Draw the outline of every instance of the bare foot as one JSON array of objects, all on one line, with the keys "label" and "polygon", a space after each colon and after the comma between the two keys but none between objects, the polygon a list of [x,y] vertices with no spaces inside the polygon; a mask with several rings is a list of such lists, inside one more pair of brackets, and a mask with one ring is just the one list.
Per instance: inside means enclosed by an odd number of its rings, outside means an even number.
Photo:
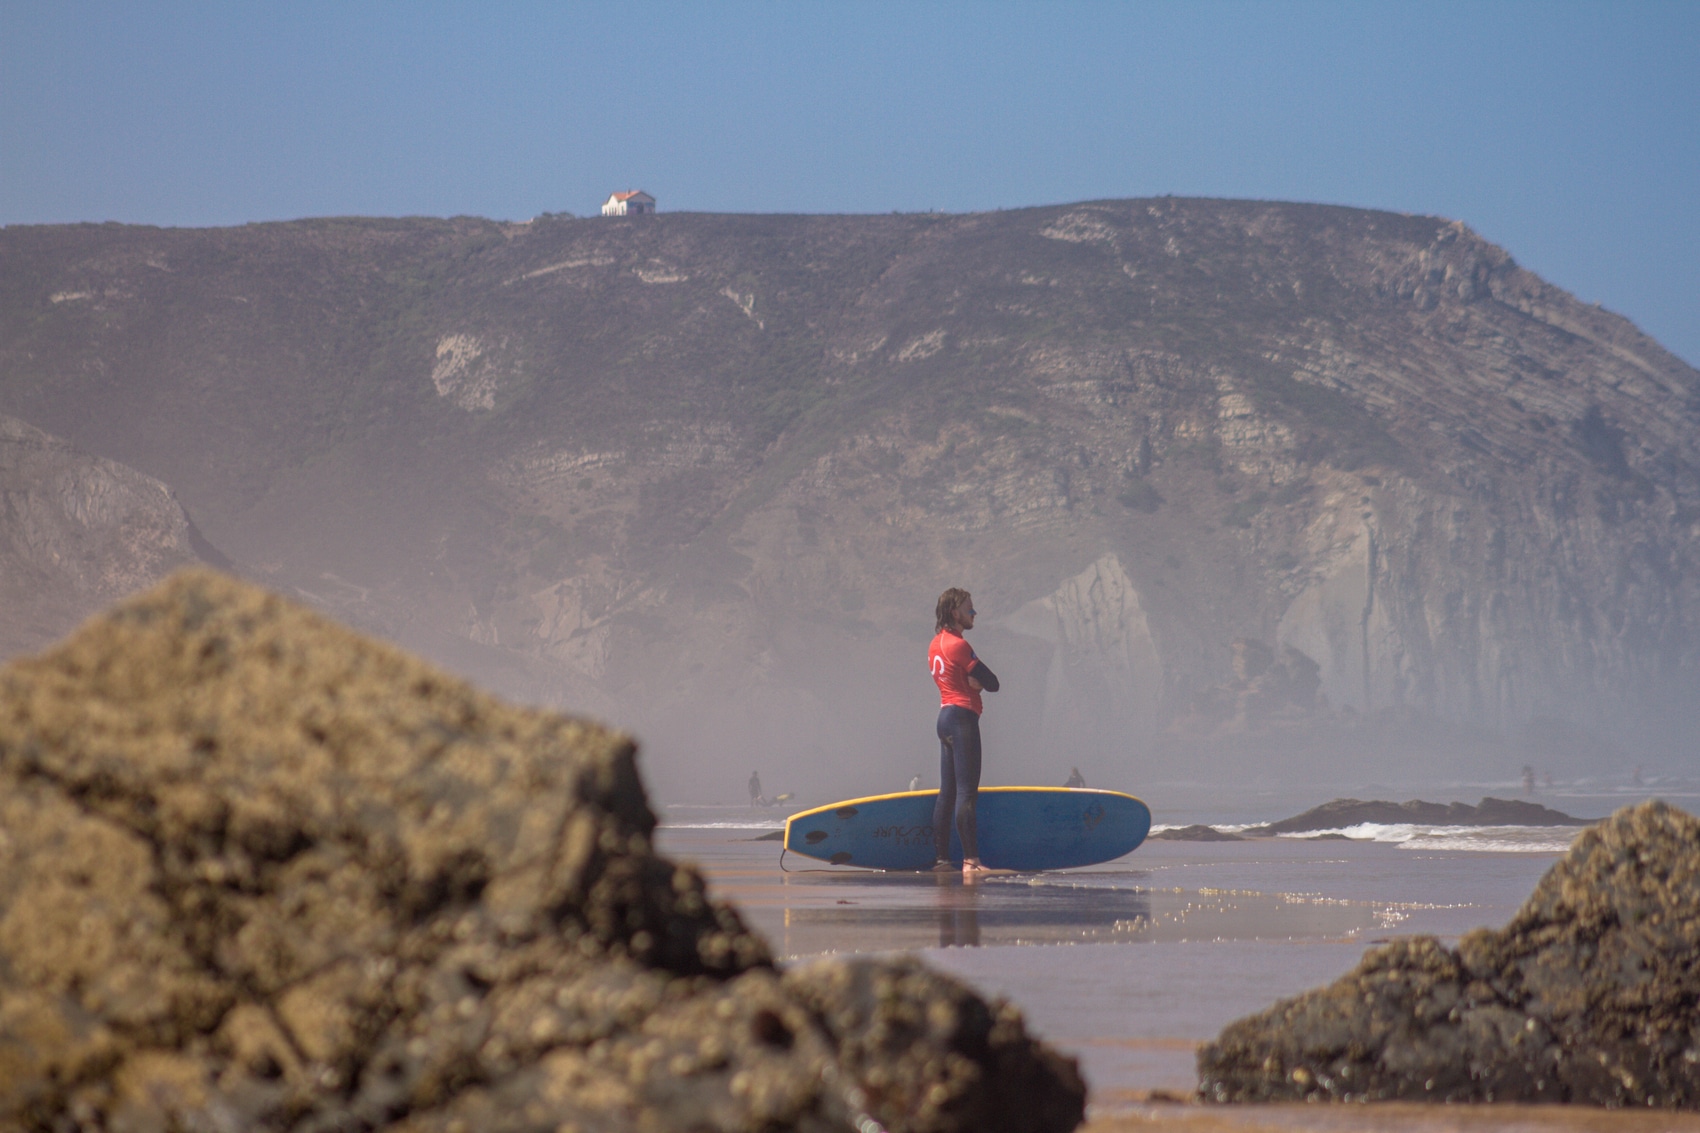
[{"label": "bare foot", "polygon": [[988,868],[983,865],[979,859],[965,859],[962,868],[964,876],[976,875],[989,873]]}]

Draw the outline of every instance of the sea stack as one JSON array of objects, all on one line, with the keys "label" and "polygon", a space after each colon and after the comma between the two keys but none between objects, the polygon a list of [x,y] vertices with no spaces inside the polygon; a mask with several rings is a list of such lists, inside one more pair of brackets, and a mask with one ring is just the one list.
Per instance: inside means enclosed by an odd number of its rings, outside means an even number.
[{"label": "sea stack", "polygon": [[586,721],[513,706],[268,593],[202,568],[182,573],[86,624],[53,651],[0,669],[0,1128],[493,1131],[577,1129],[812,1130],[1072,1130],[1083,1115],[1084,1089],[1072,1063],[1027,1037],[1018,1013],[914,962],[829,962],[782,974],[733,909],[710,898],[699,873],[653,852],[653,826],[631,739]]},{"label": "sea stack", "polygon": [[1585,830],[1504,929],[1471,931],[1453,951],[1429,936],[1399,940],[1366,953],[1356,969],[1338,981],[1231,1024],[1198,1055],[1201,1097],[1211,1101],[1348,1100],[1516,1101],[1700,1109],[1700,860],[1700,820],[1656,800],[1628,808]]}]

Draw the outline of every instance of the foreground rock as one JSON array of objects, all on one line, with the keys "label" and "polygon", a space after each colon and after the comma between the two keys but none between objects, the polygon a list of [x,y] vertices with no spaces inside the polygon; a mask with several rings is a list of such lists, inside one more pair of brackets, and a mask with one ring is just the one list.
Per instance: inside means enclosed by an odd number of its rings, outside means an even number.
[{"label": "foreground rock", "polygon": [[1484,797],[1477,806],[1456,802],[1444,804],[1415,800],[1400,803],[1378,800],[1336,799],[1293,817],[1245,830],[1247,836],[1264,836],[1341,829],[1362,824],[1417,824],[1441,826],[1508,825],[1539,826],[1585,826],[1592,820],[1574,817],[1531,802]]},{"label": "foreground rock", "polygon": [[1212,1101],[1428,1099],[1438,1101],[1522,1101],[1700,1109],[1700,825],[1695,818],[1660,802],[1625,809],[1584,832],[1503,930],[1474,930],[1452,951],[1426,936],[1401,940],[1366,953],[1356,970],[1338,981],[1230,1025],[1199,1052],[1200,1094]]},{"label": "foreground rock", "polygon": [[651,816],[627,738],[553,713],[516,709],[261,591],[202,570],[182,574],[86,626],[52,653],[0,670],[0,1128],[147,1130],[849,1130],[876,1120],[890,1130],[1072,1129],[1082,1116],[1084,1090],[1071,1064],[1026,1037],[1019,1014],[913,962],[823,963],[781,974],[732,909],[708,899],[699,873],[653,853]]}]

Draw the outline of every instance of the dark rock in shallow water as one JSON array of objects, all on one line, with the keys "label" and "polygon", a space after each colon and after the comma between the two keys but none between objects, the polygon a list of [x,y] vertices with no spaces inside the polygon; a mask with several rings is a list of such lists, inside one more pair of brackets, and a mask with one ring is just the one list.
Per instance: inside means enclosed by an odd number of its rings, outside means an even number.
[{"label": "dark rock in shallow water", "polygon": [[1550,870],[1504,930],[1473,930],[1452,951],[1427,936],[1404,939],[1367,952],[1354,972],[1333,983],[1231,1024],[1199,1053],[1200,1094],[1211,1101],[1350,1100],[1517,1101],[1700,1109],[1700,821],[1660,802],[1649,802],[1620,812],[1583,832],[1566,856]]},{"label": "dark rock in shallow water", "polygon": [[782,975],[732,909],[709,899],[696,870],[659,858],[631,741],[586,722],[507,705],[410,658],[246,585],[205,571],[187,573],[87,624],[54,651],[0,669],[0,1128],[254,1131],[851,1130],[873,1118],[895,1132],[981,1129],[1070,1130],[1082,1119],[1084,1091],[1073,1065],[1026,1036],[1018,1014],[912,962],[829,963]]},{"label": "dark rock in shallow water", "polygon": [[1368,823],[1381,824],[1583,826],[1594,820],[1576,818],[1540,805],[1520,800],[1507,800],[1485,797],[1477,807],[1457,802],[1442,804],[1416,800],[1400,803],[1378,800],[1335,799],[1296,816],[1244,831],[1249,836],[1265,836],[1336,829]]},{"label": "dark rock in shallow water", "polygon": [[1204,824],[1195,824],[1184,827],[1171,829],[1149,834],[1149,839],[1204,842],[1219,841],[1238,841],[1245,840],[1239,835],[1222,831]]}]

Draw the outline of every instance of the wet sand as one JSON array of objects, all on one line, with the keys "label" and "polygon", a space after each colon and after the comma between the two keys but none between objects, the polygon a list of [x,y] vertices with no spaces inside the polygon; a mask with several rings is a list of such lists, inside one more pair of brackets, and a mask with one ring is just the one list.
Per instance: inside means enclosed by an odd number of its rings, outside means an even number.
[{"label": "wet sand", "polygon": [[1292,1133],[1566,1133],[1695,1133],[1700,1130],[1700,1114],[1611,1110],[1578,1106],[1492,1105],[1462,1106],[1408,1104],[1207,1106],[1159,1103],[1136,1105],[1128,1112],[1089,1118],[1083,1133]]},{"label": "wet sand", "polygon": [[1134,1129],[1239,1130],[1693,1130],[1700,1133],[1700,1116],[1557,1107],[1376,1105],[1209,1107],[1164,1100],[1189,1098],[1195,1085],[1194,1048],[1233,1019],[1334,978],[1355,964],[1366,946],[1396,934],[1429,933],[1450,941],[1473,926],[1504,924],[1557,855],[1553,853],[1424,852],[1382,843],[1277,839],[1224,843],[1149,842],[1121,861],[1084,870],[992,877],[967,886],[959,875],[907,875],[836,869],[789,854],[782,869],[778,843],[752,841],[762,830],[674,826],[660,831],[661,851],[699,863],[717,894],[733,901],[784,962],[824,953],[909,951],[1022,1008],[1033,1031],[1079,1059],[1092,1091],[1087,1128],[1097,1133]]}]

